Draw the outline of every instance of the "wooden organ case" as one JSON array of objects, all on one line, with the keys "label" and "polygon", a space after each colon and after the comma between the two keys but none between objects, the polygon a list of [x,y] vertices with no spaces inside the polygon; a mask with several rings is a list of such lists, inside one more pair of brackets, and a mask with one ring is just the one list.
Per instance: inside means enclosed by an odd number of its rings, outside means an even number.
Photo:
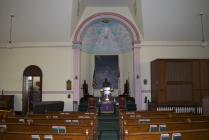
[{"label": "wooden organ case", "polygon": [[202,100],[205,96],[209,96],[209,59],[157,59],[151,62],[151,102],[149,105],[149,110],[154,110],[151,108],[156,108],[156,106],[165,105],[171,105],[176,106],[180,105],[189,106],[196,106],[196,105],[200,106],[202,102]]}]

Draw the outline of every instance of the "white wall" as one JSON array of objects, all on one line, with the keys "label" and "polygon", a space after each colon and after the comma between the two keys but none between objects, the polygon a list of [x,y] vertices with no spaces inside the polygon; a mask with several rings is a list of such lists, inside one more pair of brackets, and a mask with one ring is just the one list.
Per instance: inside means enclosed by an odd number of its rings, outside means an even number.
[{"label": "white wall", "polygon": [[120,82],[121,86],[121,91],[122,95],[124,91],[124,85],[127,79],[129,82],[130,90],[130,94],[133,98],[134,96],[132,88],[133,90],[133,52],[131,51],[128,52],[124,53],[119,56],[121,56],[120,59],[120,65],[121,73],[120,77],[121,83]]},{"label": "white wall", "polygon": [[22,90],[23,72],[26,67],[30,65],[36,65],[40,67],[43,73],[43,83],[42,87],[43,93],[43,101],[48,100],[58,100],[65,101],[65,110],[72,110],[72,96],[69,100],[67,97],[66,84],[67,79],[72,81],[73,73],[73,56],[72,52],[73,52],[71,47],[57,47],[55,48],[22,48],[4,49],[0,49],[0,62],[1,66],[0,73],[1,80],[0,81],[0,89],[4,89],[9,94],[13,94],[17,95],[15,98],[15,110],[21,110],[22,108],[21,100],[22,96]]},{"label": "white wall", "polygon": [[0,42],[8,42],[9,40],[10,15],[10,14],[14,14],[13,23],[12,40],[15,42],[56,42],[69,41],[70,39],[71,26],[72,4],[73,0],[1,0],[0,3]]},{"label": "white wall", "polygon": [[[65,110],[72,110],[72,100],[73,92],[70,99],[67,98],[66,84],[65,82],[70,79],[71,81],[73,78],[73,52],[71,48],[64,47],[60,48],[24,48],[4,49],[0,49],[0,62],[1,66],[0,73],[1,80],[0,81],[0,89],[4,89],[8,94],[15,94],[15,110],[22,110],[22,78],[23,72],[26,67],[30,65],[35,65],[39,66],[42,70],[43,74],[43,101],[54,100],[60,100],[65,101]],[[150,99],[151,94],[150,75],[150,62],[158,58],[209,58],[209,48],[193,47],[176,47],[142,46],[140,53],[141,71],[142,93],[143,96],[142,101],[146,95]],[[133,57],[131,52],[123,54],[119,55],[121,74],[120,72],[121,82],[121,92],[123,92],[123,85],[126,79],[129,77],[131,82],[132,76],[132,69]],[[89,60],[89,66],[83,67],[86,79],[90,76],[89,90],[91,86],[94,62],[93,55],[86,55]],[[147,79],[148,82],[146,86],[143,83],[143,79]],[[143,109],[145,109],[145,104],[143,104]],[[91,71],[89,75],[87,71]],[[96,90],[96,94],[100,95]],[[91,67],[88,70],[87,67]],[[86,60],[86,65],[88,64]],[[130,76],[126,73],[128,72]],[[130,87],[132,85],[130,82]]]},{"label": "white wall", "polygon": [[[81,64],[80,69],[81,71],[80,75],[81,73],[80,77],[81,77],[80,81],[80,85],[81,89],[84,82],[85,79],[86,81],[86,82],[88,85],[89,94],[91,94],[92,80],[91,81],[92,77],[91,79],[92,74],[91,72],[93,68],[94,67],[90,64],[92,63],[91,60],[91,54],[89,54],[85,52],[82,52],[81,50]],[[81,91],[80,93],[80,97],[83,97],[83,89],[79,90]]]}]

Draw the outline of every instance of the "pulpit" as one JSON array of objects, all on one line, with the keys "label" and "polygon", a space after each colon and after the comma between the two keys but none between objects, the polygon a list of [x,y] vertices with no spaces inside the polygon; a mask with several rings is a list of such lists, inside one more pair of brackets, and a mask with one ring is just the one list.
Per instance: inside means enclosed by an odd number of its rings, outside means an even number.
[{"label": "pulpit", "polygon": [[113,102],[102,102],[100,106],[100,109],[101,113],[114,113],[114,106]]},{"label": "pulpit", "polygon": [[111,100],[111,91],[112,91],[114,90],[110,88],[112,87],[104,87],[104,88],[100,90],[102,95],[102,101],[105,102],[110,102]]},{"label": "pulpit", "polygon": [[115,110],[114,103],[112,100],[111,96],[111,92],[114,90],[110,88],[112,87],[104,87],[104,88],[100,90],[102,95],[101,97],[100,108],[100,112],[103,113],[114,113]]}]

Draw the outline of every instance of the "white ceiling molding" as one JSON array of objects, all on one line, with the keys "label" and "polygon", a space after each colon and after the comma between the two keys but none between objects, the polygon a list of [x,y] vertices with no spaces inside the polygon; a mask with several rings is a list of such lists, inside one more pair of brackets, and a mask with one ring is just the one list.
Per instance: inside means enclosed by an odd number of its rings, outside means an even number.
[{"label": "white ceiling molding", "polygon": [[72,45],[72,43],[70,42],[15,42],[13,43],[0,43],[0,48],[36,48],[51,47],[71,47]]},{"label": "white ceiling molding", "polygon": [[141,46],[150,47],[202,47],[201,44],[201,42],[199,41],[142,41],[141,44]]},{"label": "white ceiling molding", "polygon": [[[35,48],[52,47],[72,47],[72,43],[70,42],[20,42],[16,43],[0,43],[0,48]],[[201,45],[201,41],[142,41],[141,44],[142,47],[202,47]],[[209,42],[206,43],[209,44]],[[208,47],[207,45],[206,47]]]}]

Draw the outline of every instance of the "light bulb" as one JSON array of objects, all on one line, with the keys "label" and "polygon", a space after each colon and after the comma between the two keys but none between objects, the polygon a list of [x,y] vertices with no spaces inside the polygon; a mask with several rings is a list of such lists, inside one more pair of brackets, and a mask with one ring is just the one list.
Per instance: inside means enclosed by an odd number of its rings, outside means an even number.
[{"label": "light bulb", "polygon": [[206,41],[202,41],[201,44],[202,47],[207,47],[207,45],[208,45]]}]

